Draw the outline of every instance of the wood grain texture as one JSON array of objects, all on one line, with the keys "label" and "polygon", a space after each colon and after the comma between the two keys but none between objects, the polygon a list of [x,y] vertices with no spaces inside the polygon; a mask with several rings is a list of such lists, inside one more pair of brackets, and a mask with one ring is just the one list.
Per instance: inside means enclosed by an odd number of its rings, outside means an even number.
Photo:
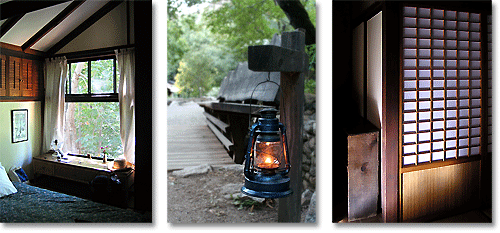
[{"label": "wood grain texture", "polygon": [[348,188],[349,192],[348,201],[348,217],[349,221],[375,216],[377,214],[377,210],[379,187],[379,181],[378,177],[379,169],[378,151],[379,143],[379,132],[368,132],[370,133],[365,133],[348,136]]},{"label": "wood grain texture", "polygon": [[28,58],[22,58],[3,54],[1,55],[0,90],[0,101],[25,101],[40,100],[42,95],[40,85],[42,76],[40,75],[43,63],[37,60],[33,60]]},{"label": "wood grain texture", "polygon": [[472,162],[464,163],[424,170],[410,172],[402,174],[402,221],[406,222],[417,221],[423,221],[438,217],[442,218],[449,214],[455,214],[459,211],[467,210],[479,206],[480,202],[480,173],[481,161],[474,161]]},{"label": "wood grain texture", "polygon": [[179,170],[191,166],[195,166],[204,164],[208,164],[212,166],[219,165],[233,164],[233,162],[222,145],[214,134],[212,133],[207,125],[207,121],[203,115],[203,108],[194,103],[187,103],[181,104],[174,102],[167,107],[167,170]]},{"label": "wood grain texture", "polygon": [[[278,222],[300,222],[301,212],[302,176],[302,157],[303,147],[302,134],[303,130],[304,94],[304,86],[305,74],[296,72],[281,72],[281,90],[280,121],[286,126],[291,169],[289,173],[290,180],[290,184],[293,194],[285,198],[279,199],[278,218]],[[282,47],[294,49],[303,52],[305,48],[304,43],[304,33],[300,31],[293,31],[295,32],[283,33],[282,38]]]},{"label": "wood grain texture", "polygon": [[382,4],[382,59],[386,62],[382,62],[382,102],[381,143],[381,197],[382,217],[384,222],[398,222],[399,172],[399,146],[398,142],[399,138],[399,107],[400,95],[399,91],[400,73],[401,67],[399,66],[400,44],[400,2],[387,1]]}]

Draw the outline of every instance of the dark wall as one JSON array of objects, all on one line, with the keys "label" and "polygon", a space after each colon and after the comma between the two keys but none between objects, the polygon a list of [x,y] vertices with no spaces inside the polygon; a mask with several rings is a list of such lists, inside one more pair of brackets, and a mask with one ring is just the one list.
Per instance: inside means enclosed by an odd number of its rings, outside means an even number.
[{"label": "dark wall", "polygon": [[135,49],[135,73],[136,77],[135,82],[135,93],[136,103],[135,107],[136,117],[136,171],[134,187],[135,193],[135,208],[139,210],[152,211],[152,114],[152,42],[152,1],[134,1]]}]

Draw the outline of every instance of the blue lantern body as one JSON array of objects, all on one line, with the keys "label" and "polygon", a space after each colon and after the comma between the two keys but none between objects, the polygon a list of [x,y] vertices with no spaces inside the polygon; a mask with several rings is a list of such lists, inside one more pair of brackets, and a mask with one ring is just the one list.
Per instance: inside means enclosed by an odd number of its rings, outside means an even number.
[{"label": "blue lantern body", "polygon": [[290,179],[288,176],[290,166],[289,162],[285,127],[276,117],[277,109],[266,108],[260,111],[261,115],[257,123],[251,126],[250,134],[245,161],[244,173],[245,177],[245,185],[241,188],[242,192],[248,195],[263,198],[280,198],[288,196],[293,193],[290,189]]}]

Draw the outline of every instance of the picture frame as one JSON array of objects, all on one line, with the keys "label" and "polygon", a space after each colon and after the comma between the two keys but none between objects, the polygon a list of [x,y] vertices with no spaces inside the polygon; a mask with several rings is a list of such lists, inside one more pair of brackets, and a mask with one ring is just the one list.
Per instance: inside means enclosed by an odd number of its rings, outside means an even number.
[{"label": "picture frame", "polygon": [[28,141],[28,110],[26,109],[19,109],[15,110],[11,110],[11,119],[12,139],[12,143],[16,143],[26,141]]}]

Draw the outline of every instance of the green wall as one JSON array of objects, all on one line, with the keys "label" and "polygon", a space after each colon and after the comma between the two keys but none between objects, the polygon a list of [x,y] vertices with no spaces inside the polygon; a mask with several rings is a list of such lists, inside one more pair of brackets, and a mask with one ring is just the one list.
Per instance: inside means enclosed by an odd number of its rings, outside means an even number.
[{"label": "green wall", "polygon": [[[34,102],[0,102],[0,161],[7,171],[13,166],[22,167],[28,175],[31,180],[32,178],[32,157],[41,154],[42,138],[42,110],[40,101],[36,101]],[[11,110],[15,109],[28,109],[28,141],[12,143],[11,114]]]}]

